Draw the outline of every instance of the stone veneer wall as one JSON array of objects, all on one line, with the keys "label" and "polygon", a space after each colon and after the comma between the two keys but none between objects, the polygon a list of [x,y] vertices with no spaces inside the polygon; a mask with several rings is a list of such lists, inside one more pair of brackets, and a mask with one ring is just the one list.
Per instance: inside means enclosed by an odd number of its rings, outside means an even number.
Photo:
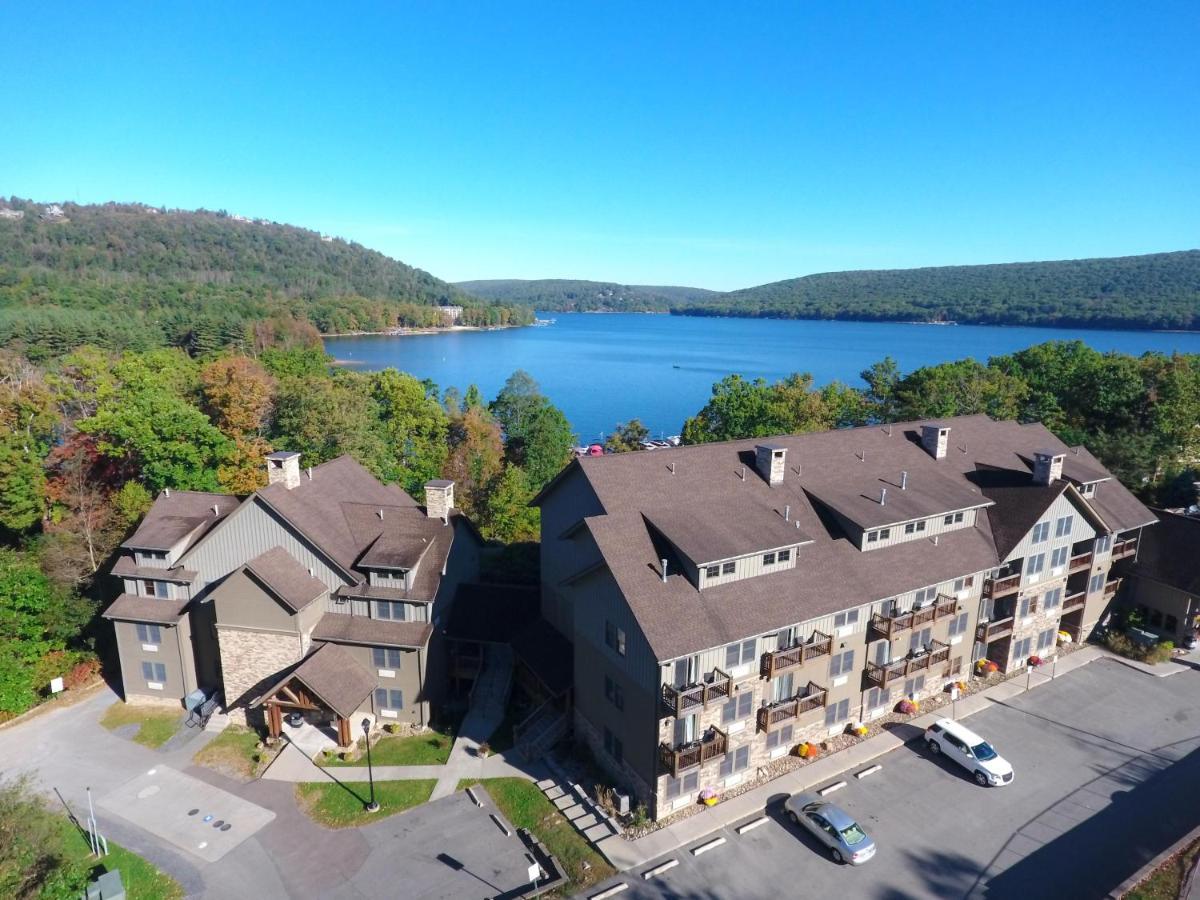
[{"label": "stone veneer wall", "polygon": [[[257,686],[263,686],[284,668],[300,660],[303,655],[302,636],[296,633],[288,634],[245,630],[218,626],[218,639],[224,687],[225,705],[232,710],[243,707],[252,698],[246,695]],[[241,714],[236,719],[242,720]]]},{"label": "stone veneer wall", "polygon": [[637,803],[645,805],[648,810],[653,810],[654,799],[651,787],[623,760],[619,764],[608,755],[604,748],[602,733],[575,707],[573,714],[573,724],[575,738],[584,742],[591,751],[594,757],[614,778],[619,790],[622,786],[631,789]]}]

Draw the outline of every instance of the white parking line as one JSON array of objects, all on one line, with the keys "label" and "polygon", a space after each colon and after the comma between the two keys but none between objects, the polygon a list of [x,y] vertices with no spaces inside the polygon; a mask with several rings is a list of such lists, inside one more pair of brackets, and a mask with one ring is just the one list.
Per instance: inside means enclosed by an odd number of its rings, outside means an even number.
[{"label": "white parking line", "polygon": [[825,796],[846,786],[847,782],[843,780],[835,783],[824,788],[818,792],[821,796]]},{"label": "white parking line", "polygon": [[764,816],[738,827],[736,830],[739,835],[746,833],[768,822],[768,818]]},{"label": "white parking line", "polygon": [[671,859],[643,873],[642,876],[644,880],[649,880],[671,869],[678,865],[678,859]]},{"label": "white parking line", "polygon": [[598,893],[589,896],[589,900],[604,900],[607,898],[612,897],[627,890],[629,886],[624,883],[619,883],[611,887]]},{"label": "white parking line", "polygon": [[493,813],[489,816],[494,822],[503,832],[507,837],[511,837],[512,833],[503,820]]},{"label": "white parking line", "polygon": [[692,849],[691,852],[695,857],[726,843],[726,837],[720,837]]},{"label": "white parking line", "polygon": [[470,787],[466,789],[466,792],[473,803],[478,807],[482,807],[482,803],[478,798]]},{"label": "white parking line", "polygon": [[869,775],[876,773],[882,769],[882,765],[876,764],[856,773],[856,778],[861,779]]}]

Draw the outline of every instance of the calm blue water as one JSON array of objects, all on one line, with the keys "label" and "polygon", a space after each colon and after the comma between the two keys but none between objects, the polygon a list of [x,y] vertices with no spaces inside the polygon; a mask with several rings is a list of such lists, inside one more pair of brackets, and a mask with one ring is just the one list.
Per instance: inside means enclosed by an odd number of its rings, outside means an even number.
[{"label": "calm blue water", "polygon": [[584,441],[594,440],[621,422],[637,416],[657,435],[679,433],[684,420],[706,404],[712,384],[731,372],[774,380],[796,371],[811,371],[819,385],[837,379],[859,386],[859,372],[890,353],[903,370],[969,356],[982,360],[1042,342],[1079,338],[1099,350],[1117,350],[1136,355],[1149,350],[1200,353],[1200,334],[1066,330],[1016,327],[940,326],[848,322],[675,317],[668,315],[540,313],[556,320],[554,326],[416,336],[369,336],[326,339],[327,352],[353,366],[374,369],[392,366],[442,386],[475,384],[491,399],[514,370],[522,367],[536,378],[543,390],[565,412]]}]

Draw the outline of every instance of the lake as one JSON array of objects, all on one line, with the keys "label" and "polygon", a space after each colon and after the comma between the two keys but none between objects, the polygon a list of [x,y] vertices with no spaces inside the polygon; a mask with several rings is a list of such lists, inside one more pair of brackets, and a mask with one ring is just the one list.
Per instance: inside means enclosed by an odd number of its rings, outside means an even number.
[{"label": "lake", "polygon": [[811,372],[819,385],[838,379],[860,386],[859,372],[890,353],[903,371],[968,356],[982,360],[1050,340],[1080,339],[1101,351],[1114,350],[1137,355],[1147,351],[1200,353],[1200,333],[1080,331],[1041,328],[690,317],[640,314],[539,313],[539,317],[555,319],[554,325],[492,331],[403,336],[366,336],[326,338],[327,352],[351,366],[374,370],[391,366],[437,383],[440,387],[477,385],[490,400],[516,368],[526,369],[568,417],[584,442],[595,440],[629,418],[639,417],[655,436],[678,434],[686,417],[695,414],[708,400],[712,384],[730,373],[775,380],[797,371]]}]

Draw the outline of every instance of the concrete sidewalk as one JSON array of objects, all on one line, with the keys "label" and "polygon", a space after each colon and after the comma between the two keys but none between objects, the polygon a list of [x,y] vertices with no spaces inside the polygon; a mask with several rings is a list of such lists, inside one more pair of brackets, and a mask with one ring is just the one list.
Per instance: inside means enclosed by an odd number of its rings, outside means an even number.
[{"label": "concrete sidewalk", "polygon": [[[935,712],[924,714],[843,750],[821,758],[796,770],[634,841],[627,840],[618,835],[600,841],[597,846],[618,870],[629,870],[697,841],[722,828],[762,815],[771,797],[815,789],[865,767],[874,759],[899,747],[921,734],[927,726],[951,713],[950,707],[943,707]],[[1018,676],[971,695],[957,702],[954,714],[960,720],[997,702],[1003,702],[1066,674],[1094,660],[1112,655],[1100,647],[1087,646],[1028,676]]]}]

